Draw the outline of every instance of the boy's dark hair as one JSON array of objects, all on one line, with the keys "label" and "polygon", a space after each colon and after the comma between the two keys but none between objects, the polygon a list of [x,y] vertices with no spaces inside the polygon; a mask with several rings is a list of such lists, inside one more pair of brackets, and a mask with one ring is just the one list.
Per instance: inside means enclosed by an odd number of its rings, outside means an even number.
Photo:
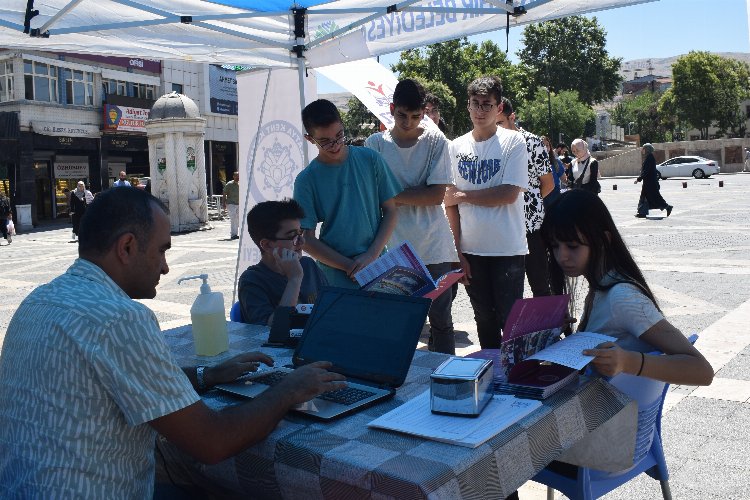
[{"label": "boy's dark hair", "polygon": [[133,233],[142,252],[148,246],[154,221],[152,210],[158,208],[168,215],[169,211],[161,201],[143,190],[135,188],[115,187],[98,194],[87,208],[81,220],[79,235],[79,256],[103,256],[121,236],[127,233]]},{"label": "boy's dark hair", "polygon": [[439,98],[435,95],[429,92],[426,92],[424,100],[424,104],[432,104],[433,106],[434,107],[440,109],[441,105]]},{"label": "boy's dark hair", "polygon": [[501,101],[502,103],[502,110],[501,112],[507,117],[509,117],[514,111],[514,109],[511,101],[506,97],[502,97]]},{"label": "boy's dark hair", "polygon": [[334,123],[342,121],[339,111],[333,103],[325,99],[319,99],[307,105],[302,112],[302,119],[303,125],[308,135],[312,135],[312,129],[319,127],[326,127]]},{"label": "boy's dark hair", "polygon": [[282,221],[287,220],[298,220],[304,218],[304,211],[300,205],[293,199],[286,198],[280,201],[265,201],[257,204],[247,213],[247,226],[249,235],[255,244],[260,248],[260,241],[265,238],[270,239],[275,238]]},{"label": "boy's dark hair", "polygon": [[467,92],[469,99],[473,96],[493,96],[498,104],[501,102],[503,97],[502,93],[503,91],[501,79],[494,75],[488,75],[476,79],[469,84],[467,88]]},{"label": "boy's dark hair", "polygon": [[405,79],[400,81],[396,86],[392,99],[394,106],[398,107],[402,107],[409,111],[423,110],[425,106],[425,91],[422,85],[417,81],[410,79]]},{"label": "boy's dark hair", "polygon": [[559,142],[555,147],[555,149],[560,148],[567,148],[567,145],[565,143],[561,142]]}]

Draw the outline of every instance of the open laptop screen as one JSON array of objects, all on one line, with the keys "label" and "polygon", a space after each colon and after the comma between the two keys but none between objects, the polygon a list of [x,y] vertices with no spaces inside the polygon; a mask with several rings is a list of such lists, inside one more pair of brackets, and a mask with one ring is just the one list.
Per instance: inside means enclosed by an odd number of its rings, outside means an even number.
[{"label": "open laptop screen", "polygon": [[420,297],[410,297],[384,293],[326,287],[320,293],[305,328],[303,336],[294,354],[294,365],[298,366],[320,360],[330,361],[335,366],[331,369],[348,377],[364,380],[375,384],[396,387],[402,384],[408,371],[431,301]]}]

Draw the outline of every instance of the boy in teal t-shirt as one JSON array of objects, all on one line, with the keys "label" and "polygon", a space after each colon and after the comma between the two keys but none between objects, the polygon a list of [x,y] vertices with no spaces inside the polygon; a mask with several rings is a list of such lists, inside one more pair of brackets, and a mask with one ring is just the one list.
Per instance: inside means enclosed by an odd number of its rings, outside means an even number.
[{"label": "boy in teal t-shirt", "polygon": [[[401,186],[378,153],[365,148],[345,145],[344,127],[337,109],[330,101],[320,99],[306,106],[302,113],[302,121],[307,133],[304,137],[318,148],[318,155],[295,179],[294,198],[303,208],[305,215],[301,222],[306,242],[303,249],[317,260],[330,285],[351,288],[358,288],[354,275],[380,255],[392,233],[397,219],[395,197],[401,190]],[[319,239],[315,234],[317,223],[322,223]]]}]

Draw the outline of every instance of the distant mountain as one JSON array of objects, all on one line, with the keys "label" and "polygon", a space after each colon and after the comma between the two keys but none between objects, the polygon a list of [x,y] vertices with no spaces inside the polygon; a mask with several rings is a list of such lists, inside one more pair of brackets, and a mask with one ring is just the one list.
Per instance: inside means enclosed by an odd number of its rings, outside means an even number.
[{"label": "distant mountain", "polygon": [[[626,81],[639,77],[651,74],[658,76],[672,77],[671,67],[681,55],[667,58],[656,58],[631,60],[622,62],[620,73]],[[715,53],[718,55],[742,61],[750,64],[750,53],[746,53],[726,52],[727,53]]]}]

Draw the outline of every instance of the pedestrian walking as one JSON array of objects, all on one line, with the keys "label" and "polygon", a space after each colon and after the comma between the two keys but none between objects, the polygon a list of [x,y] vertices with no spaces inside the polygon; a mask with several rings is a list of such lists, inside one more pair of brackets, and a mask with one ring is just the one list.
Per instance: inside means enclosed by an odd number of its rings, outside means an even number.
[{"label": "pedestrian walking", "polygon": [[652,209],[667,210],[667,217],[671,214],[673,207],[666,202],[660,193],[659,177],[653,152],[654,148],[649,142],[642,146],[642,154],[646,154],[639,177],[633,182],[636,184],[643,180],[642,188],[635,217],[644,218],[648,215],[648,211]]},{"label": "pedestrian walking", "polygon": [[4,194],[0,192],[0,231],[3,237],[8,243],[8,244],[12,243],[12,233],[8,231],[8,218],[11,213],[11,209],[10,200]]},{"label": "pedestrian walking", "polygon": [[94,198],[92,193],[85,188],[85,184],[83,181],[79,181],[76,188],[69,195],[69,200],[70,212],[72,219],[72,242],[77,240],[81,219],[86,210],[87,206],[93,202]]},{"label": "pedestrian walking", "polygon": [[239,172],[235,171],[233,174],[233,180],[228,182],[225,186],[223,191],[224,197],[224,207],[227,211],[230,219],[230,239],[234,240],[239,238],[238,232],[239,224]]},{"label": "pedestrian walking", "polygon": [[130,187],[132,186],[131,182],[127,180],[127,176],[125,171],[120,171],[119,174],[119,179],[112,184],[113,187]]}]

